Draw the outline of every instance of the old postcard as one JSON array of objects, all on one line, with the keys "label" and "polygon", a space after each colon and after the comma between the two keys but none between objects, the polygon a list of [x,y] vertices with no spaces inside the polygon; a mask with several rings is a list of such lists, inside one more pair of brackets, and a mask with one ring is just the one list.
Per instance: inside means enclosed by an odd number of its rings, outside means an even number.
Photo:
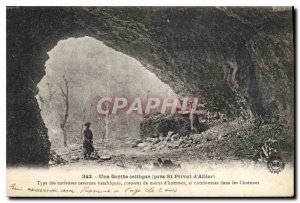
[{"label": "old postcard", "polygon": [[8,197],[294,197],[294,140],[295,84],[293,19],[294,12],[292,7],[6,7],[7,60],[6,77],[7,82],[6,103],[7,110],[6,143],[7,176],[6,191]]}]

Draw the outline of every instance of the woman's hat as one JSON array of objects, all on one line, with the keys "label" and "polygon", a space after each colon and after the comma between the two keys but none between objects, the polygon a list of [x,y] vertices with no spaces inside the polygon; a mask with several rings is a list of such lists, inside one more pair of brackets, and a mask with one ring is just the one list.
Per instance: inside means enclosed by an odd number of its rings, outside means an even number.
[{"label": "woman's hat", "polygon": [[85,123],[85,126],[90,126],[91,123],[89,121]]}]

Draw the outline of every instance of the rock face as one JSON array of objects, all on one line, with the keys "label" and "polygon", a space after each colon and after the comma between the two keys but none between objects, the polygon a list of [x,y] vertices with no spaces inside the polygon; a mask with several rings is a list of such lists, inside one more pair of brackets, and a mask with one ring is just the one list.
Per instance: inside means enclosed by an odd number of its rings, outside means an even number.
[{"label": "rock face", "polygon": [[190,122],[188,117],[184,117],[168,115],[167,116],[160,114],[158,114],[145,119],[140,123],[140,133],[143,138],[154,137],[158,137],[162,136],[165,137],[169,135],[168,133],[173,133],[170,131],[172,131],[179,134],[183,136],[188,135],[191,131]]},{"label": "rock face", "polygon": [[178,93],[204,96],[209,111],[219,111],[229,116],[234,116],[250,111],[254,114],[284,120],[293,126],[294,78],[292,11],[274,11],[270,8],[182,8],[135,8],[131,7],[105,8],[88,7],[84,8],[61,7],[57,8],[38,8],[30,7],[17,8],[7,7],[7,161],[8,165],[23,164],[48,164],[50,145],[47,134],[47,130],[41,117],[39,107],[35,98],[38,91],[36,86],[45,73],[44,63],[48,58],[47,52],[53,48],[59,40],[74,37],[88,36],[96,38],[114,49],[134,57],[163,81],[168,84]]}]

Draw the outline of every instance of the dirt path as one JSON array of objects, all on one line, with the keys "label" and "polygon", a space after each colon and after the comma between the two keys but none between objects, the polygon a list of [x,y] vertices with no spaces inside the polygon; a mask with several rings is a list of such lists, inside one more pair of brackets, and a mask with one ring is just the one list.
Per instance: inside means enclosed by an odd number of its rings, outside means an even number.
[{"label": "dirt path", "polygon": [[[228,156],[230,153],[230,149],[225,149],[225,144],[226,140],[222,140],[220,141],[216,140],[211,142],[207,142],[202,144],[193,145],[187,148],[171,149],[166,149],[158,151],[147,150],[146,151],[138,147],[132,148],[130,140],[126,143],[99,143],[95,144],[95,149],[97,149],[99,156],[105,155],[111,157],[107,160],[103,160],[99,159],[95,160],[83,160],[82,149],[60,156],[69,162],[65,165],[61,165],[58,167],[69,167],[71,168],[79,166],[108,167],[116,167],[126,169],[149,169],[153,168],[153,164],[158,162],[159,158],[163,160],[171,160],[176,165],[183,167],[186,165],[195,164],[209,163],[213,165],[222,163],[228,161],[240,161],[242,166],[245,163],[255,163],[248,160],[243,161],[238,159],[233,156]],[[78,158],[78,160],[72,160],[72,156]]]},{"label": "dirt path", "polygon": [[[258,139],[261,135],[257,137],[250,137],[247,133],[254,129],[252,120],[245,121],[240,119],[237,119],[230,122],[219,124],[199,134],[195,134],[188,136],[181,137],[174,133],[170,133],[165,137],[143,139],[138,142],[136,138],[124,137],[117,139],[108,140],[105,142],[95,141],[94,146],[99,156],[105,156],[104,159],[88,160],[83,160],[82,144],[75,144],[68,147],[56,150],[57,154],[68,162],[64,165],[59,165],[59,167],[72,167],[84,165],[121,167],[122,168],[141,169],[153,167],[153,164],[157,163],[159,158],[163,160],[170,160],[173,164],[182,166],[190,164],[195,164],[210,163],[213,165],[220,163],[231,162],[237,162],[241,165],[250,164],[266,164],[264,163],[258,163],[257,154],[259,151],[259,146],[245,145],[254,139]],[[288,157],[293,157],[288,154],[284,159],[289,162]]]}]

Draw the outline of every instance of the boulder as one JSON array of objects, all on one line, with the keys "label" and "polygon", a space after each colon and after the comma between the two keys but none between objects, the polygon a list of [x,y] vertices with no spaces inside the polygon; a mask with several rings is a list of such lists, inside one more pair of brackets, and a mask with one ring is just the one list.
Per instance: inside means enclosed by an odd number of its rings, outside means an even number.
[{"label": "boulder", "polygon": [[147,146],[149,144],[144,142],[142,143],[137,144],[137,147],[143,148]]},{"label": "boulder", "polygon": [[111,158],[111,156],[109,155],[104,155],[100,156],[100,159],[103,160],[110,160]]},{"label": "boulder", "polygon": [[165,139],[165,137],[161,136],[159,138],[160,141],[164,141]]},{"label": "boulder", "polygon": [[177,141],[180,145],[185,141],[183,140],[185,139],[181,138],[178,140]]},{"label": "boulder", "polygon": [[137,139],[136,142],[136,144],[142,143],[143,141],[143,139]]},{"label": "boulder", "polygon": [[176,149],[180,147],[179,146],[178,143],[169,143],[168,146],[168,148],[172,149]]},{"label": "boulder", "polygon": [[147,140],[145,141],[153,143],[159,140],[159,138],[149,138],[151,137],[145,139]]},{"label": "boulder", "polygon": [[174,134],[171,138],[172,141],[175,141],[179,139],[180,137],[180,135],[178,134]]},{"label": "boulder", "polygon": [[144,147],[142,151],[145,152],[152,150],[151,149],[151,147],[147,146],[148,147]]},{"label": "boulder", "polygon": [[80,159],[79,156],[75,156],[75,155],[71,157],[71,160],[76,161],[78,161]]},{"label": "boulder", "polygon": [[213,140],[213,138],[211,137],[206,137],[206,141],[209,142]]},{"label": "boulder", "polygon": [[152,142],[153,145],[158,144],[161,140],[157,138],[154,142],[153,140],[153,144]]},{"label": "boulder", "polygon": [[91,153],[90,159],[92,160],[96,160],[100,158],[97,151],[95,151]]},{"label": "boulder", "polygon": [[164,137],[170,136],[173,134],[177,133],[181,135],[186,135],[190,134],[191,130],[190,129],[190,122],[188,118],[177,115],[173,115],[155,114],[157,115],[151,115],[149,118],[145,118],[140,124],[140,131],[141,135],[143,138],[152,137],[157,137],[157,135]]},{"label": "boulder", "polygon": [[167,135],[167,137],[170,137],[175,134],[173,131],[169,131]]}]

